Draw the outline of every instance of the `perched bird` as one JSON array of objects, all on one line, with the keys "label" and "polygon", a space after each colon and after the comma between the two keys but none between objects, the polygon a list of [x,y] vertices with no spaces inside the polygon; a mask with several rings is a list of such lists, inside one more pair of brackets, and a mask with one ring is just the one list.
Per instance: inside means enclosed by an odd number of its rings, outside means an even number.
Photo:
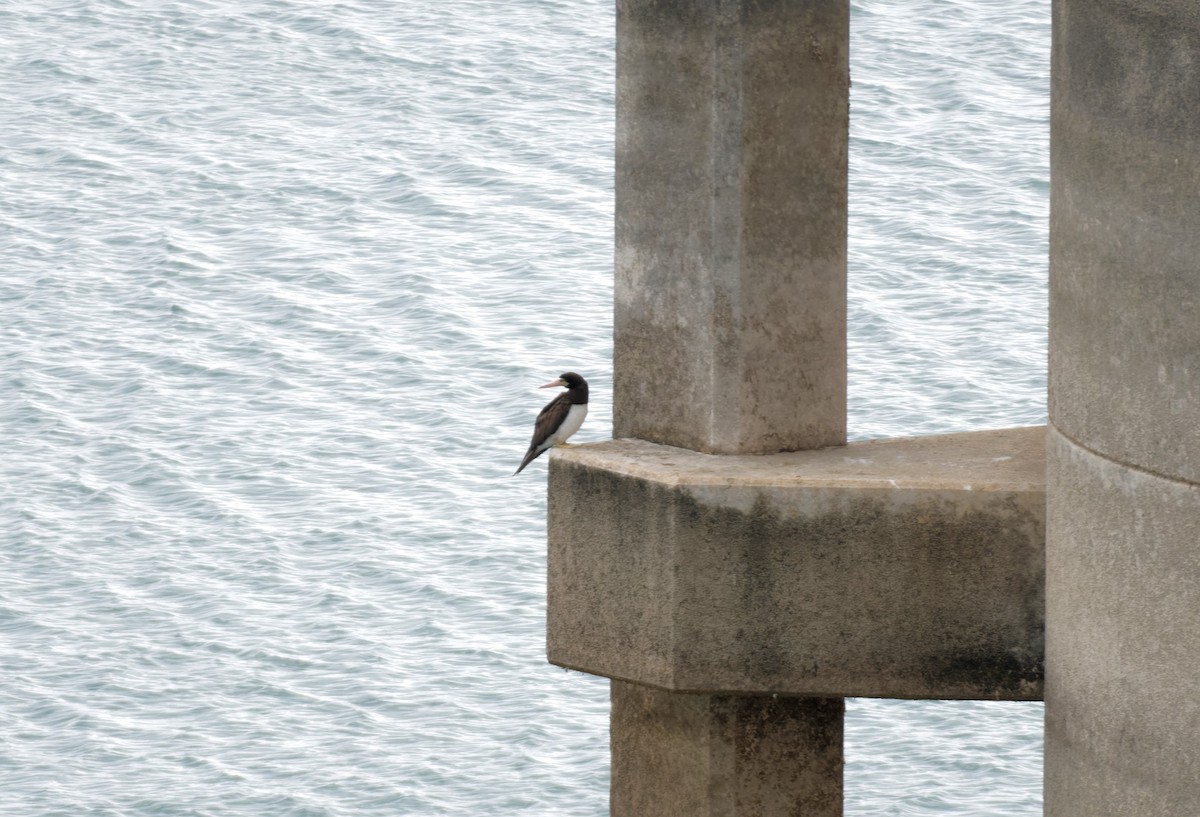
[{"label": "perched bird", "polygon": [[559,394],[541,410],[536,420],[532,441],[524,458],[514,475],[518,474],[532,461],[551,447],[562,444],[581,427],[588,410],[588,385],[585,379],[577,373],[567,372],[554,381],[544,384],[538,388],[567,387],[567,391]]}]

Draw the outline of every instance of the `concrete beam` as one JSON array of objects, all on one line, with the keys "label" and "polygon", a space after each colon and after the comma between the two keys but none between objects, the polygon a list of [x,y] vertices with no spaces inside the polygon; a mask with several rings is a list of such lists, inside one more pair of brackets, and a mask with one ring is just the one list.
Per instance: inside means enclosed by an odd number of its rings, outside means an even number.
[{"label": "concrete beam", "polygon": [[915,698],[1036,700],[1041,697],[1043,641],[1044,427],[855,443],[843,447],[766,456],[714,456],[630,439],[553,451],[550,463],[548,629],[549,660],[566,667],[675,691]]},{"label": "concrete beam", "polygon": [[762,3],[749,0],[617,0],[616,177],[614,364],[614,434],[713,453],[769,453],[841,444],[845,441],[846,363],[846,236],[848,113],[848,0]]}]

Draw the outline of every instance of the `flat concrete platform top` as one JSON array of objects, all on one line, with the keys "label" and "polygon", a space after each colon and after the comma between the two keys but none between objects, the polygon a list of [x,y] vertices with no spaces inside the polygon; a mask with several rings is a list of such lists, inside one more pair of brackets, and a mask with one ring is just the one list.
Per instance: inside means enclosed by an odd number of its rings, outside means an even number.
[{"label": "flat concrete platform top", "polygon": [[961,491],[1045,492],[1045,425],[998,430],[874,440],[815,450],[767,455],[707,455],[685,449],[630,439],[552,449],[551,457],[586,467],[597,468],[668,485],[693,486],[705,485],[887,489]]}]

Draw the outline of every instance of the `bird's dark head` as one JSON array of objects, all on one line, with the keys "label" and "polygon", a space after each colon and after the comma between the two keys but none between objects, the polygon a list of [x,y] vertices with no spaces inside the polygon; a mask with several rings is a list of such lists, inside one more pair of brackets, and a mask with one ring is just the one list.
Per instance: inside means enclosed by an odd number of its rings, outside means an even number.
[{"label": "bird's dark head", "polygon": [[565,372],[557,379],[538,387],[540,388],[561,387],[572,389],[582,387],[586,388],[587,384],[583,377],[574,372]]},{"label": "bird's dark head", "polygon": [[580,375],[574,372],[565,372],[557,379],[541,386],[538,388],[561,387],[565,387],[571,391],[573,403],[586,403],[588,394],[588,385],[585,379]]}]

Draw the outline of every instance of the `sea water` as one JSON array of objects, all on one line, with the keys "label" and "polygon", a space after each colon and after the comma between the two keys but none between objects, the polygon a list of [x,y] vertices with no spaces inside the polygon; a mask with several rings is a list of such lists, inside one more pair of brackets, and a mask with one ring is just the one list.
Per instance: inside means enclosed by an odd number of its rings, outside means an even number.
[{"label": "sea water", "polygon": [[[544,460],[512,479],[545,393],[532,388],[572,368],[592,382],[591,414],[575,442],[610,436],[614,27],[612,0],[85,0],[0,3],[0,362],[0,814],[18,817],[492,815],[605,815],[608,803],[607,682],[547,665],[544,655]],[[862,0],[853,4],[850,187],[850,428],[853,439],[1034,424],[1044,421],[1049,0]],[[846,728],[847,815],[1040,815],[1041,708],[1037,704],[849,701]]]}]

